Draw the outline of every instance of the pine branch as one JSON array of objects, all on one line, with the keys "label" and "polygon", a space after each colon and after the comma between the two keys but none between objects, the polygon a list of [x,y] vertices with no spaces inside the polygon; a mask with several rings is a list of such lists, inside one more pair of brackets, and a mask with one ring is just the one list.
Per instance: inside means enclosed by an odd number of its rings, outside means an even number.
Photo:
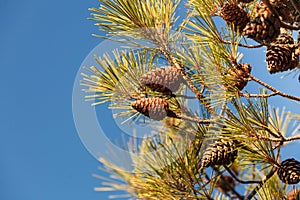
[{"label": "pine branch", "polygon": [[259,48],[264,46],[264,44],[254,45],[250,45],[239,43],[236,44],[232,42],[224,40],[221,38],[219,38],[220,41],[225,44],[237,45],[242,47],[249,48]]},{"label": "pine branch", "polygon": [[296,136],[293,136],[288,138],[284,138],[284,141],[282,142],[287,142],[296,140],[300,140],[300,135]]},{"label": "pine branch", "polygon": [[225,165],[223,165],[223,166],[234,179],[239,182],[243,184],[250,184],[259,183],[262,181],[245,181],[240,179],[234,174],[230,168]]},{"label": "pine branch", "polygon": [[295,26],[287,24],[283,22],[281,22],[281,27],[292,30],[300,30],[300,24],[299,26]]},{"label": "pine branch", "polygon": [[200,119],[200,118],[195,116],[191,117],[181,114],[177,114],[173,113],[175,114],[169,116],[179,119],[186,120],[192,122],[203,124],[209,124],[213,122],[213,120],[207,119]]},{"label": "pine branch", "polygon": [[169,46],[166,42],[166,40],[162,39],[163,42],[161,43],[160,48],[161,52],[166,58],[170,64],[172,66],[176,68],[182,76],[183,78],[186,82],[195,95],[199,100],[211,114],[215,114],[215,113],[211,108],[209,102],[208,103],[204,96],[194,84],[190,79],[183,66],[180,65],[175,58]]},{"label": "pine branch", "polygon": [[273,167],[270,172],[266,175],[264,179],[260,181],[260,182],[252,191],[246,198],[245,200],[251,200],[256,194],[261,187],[274,175],[277,170],[277,168],[275,167]]},{"label": "pine branch", "polygon": [[157,42],[157,34],[163,34],[169,39],[171,35],[170,31],[171,31],[176,20],[175,11],[181,0],[151,0],[147,1],[143,0],[139,1],[131,0],[100,0],[101,4],[100,8],[91,8],[90,10],[94,12],[91,19],[97,21],[96,26],[98,26],[100,30],[106,32],[106,36],[101,36],[109,40],[109,36],[117,36],[119,41],[130,43],[136,46],[144,46],[135,41],[139,39],[145,40],[151,43]]},{"label": "pine branch", "polygon": [[239,95],[243,97],[250,98],[267,98],[278,95],[278,92],[274,92],[269,94],[252,94],[239,92]]},{"label": "pine branch", "polygon": [[285,97],[292,100],[300,101],[300,97],[295,96],[284,93],[278,90],[264,82],[257,78],[251,75],[250,74],[250,79],[251,79],[256,82],[263,86],[272,91],[278,95],[283,96],[281,97]]},{"label": "pine branch", "polygon": [[[244,200],[244,197],[239,194],[235,189],[233,186],[232,188],[230,184],[229,184],[225,186],[229,187],[230,191],[234,194],[235,194],[238,199],[240,200]],[[216,170],[221,179],[223,179],[225,182],[225,179],[221,172],[216,168],[213,169]]]},{"label": "pine branch", "polygon": [[[178,94],[173,94],[170,96],[175,97],[187,99],[195,99],[198,97],[194,96],[189,96]],[[203,93],[202,91],[201,93]]]},{"label": "pine branch", "polygon": [[296,10],[298,13],[299,15],[300,11],[300,8],[299,1],[294,0],[290,0],[290,2],[291,2],[293,6]]}]

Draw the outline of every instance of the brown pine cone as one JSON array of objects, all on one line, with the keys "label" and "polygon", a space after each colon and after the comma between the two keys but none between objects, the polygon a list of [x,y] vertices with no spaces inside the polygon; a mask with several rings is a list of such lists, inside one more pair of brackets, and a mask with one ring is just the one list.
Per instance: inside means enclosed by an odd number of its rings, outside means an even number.
[{"label": "brown pine cone", "polygon": [[246,25],[250,20],[248,13],[237,5],[233,3],[229,3],[227,2],[222,6],[221,11],[221,15],[224,20],[229,24],[233,23],[235,27],[235,31],[242,32]]},{"label": "brown pine cone", "polygon": [[261,3],[257,5],[255,19],[249,23],[247,25],[244,29],[244,33],[248,38],[252,38],[258,42],[264,42],[268,43],[274,40],[280,33],[280,19],[273,14],[271,12],[263,3]]},{"label": "brown pine cone", "polygon": [[299,62],[299,56],[296,54],[295,49],[290,46],[291,45],[271,43],[267,48],[266,56],[267,58],[266,59],[268,67],[267,68],[268,70],[271,74],[284,71],[291,70],[297,67]]},{"label": "brown pine cone", "polygon": [[227,77],[230,81],[230,86],[236,87],[240,90],[241,90],[247,85],[250,75],[252,67],[248,64],[245,64],[241,63],[231,68],[229,68],[226,74]]},{"label": "brown pine cone", "polygon": [[163,119],[167,116],[169,109],[168,103],[164,99],[156,97],[157,98],[144,98],[137,100],[134,102],[132,102],[131,106],[140,113],[154,120],[155,120],[159,121]]},{"label": "brown pine cone", "polygon": [[292,158],[288,158],[290,159],[287,159],[282,162],[281,161],[280,167],[277,173],[281,181],[288,184],[296,184],[300,182],[300,162]]},{"label": "brown pine cone", "polygon": [[237,156],[237,151],[235,143],[231,141],[221,140],[210,145],[206,150],[203,155],[202,160],[202,166],[205,167],[213,166],[218,165],[228,165],[232,163],[235,159]]},{"label": "brown pine cone", "polygon": [[155,91],[166,93],[174,92],[178,90],[182,81],[182,77],[174,67],[168,66],[170,67],[163,67],[155,69],[152,70],[148,72],[141,76],[140,80],[142,85],[146,86],[150,88]]}]

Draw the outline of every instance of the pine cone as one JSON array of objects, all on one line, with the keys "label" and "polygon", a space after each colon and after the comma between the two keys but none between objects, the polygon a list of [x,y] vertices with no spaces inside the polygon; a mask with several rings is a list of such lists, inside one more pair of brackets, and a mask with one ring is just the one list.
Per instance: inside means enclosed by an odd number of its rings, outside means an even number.
[{"label": "pine cone", "polygon": [[162,67],[150,71],[141,76],[140,80],[142,84],[143,85],[147,86],[153,90],[155,91],[167,93],[172,92],[174,92],[178,90],[182,81],[182,77],[174,67]]},{"label": "pine cone", "polygon": [[204,153],[202,159],[202,166],[205,167],[219,165],[228,165],[234,161],[237,155],[237,151],[235,143],[231,141],[221,140],[210,145]]},{"label": "pine cone", "polygon": [[131,106],[136,110],[142,114],[154,120],[160,121],[161,120],[166,116],[169,110],[168,103],[163,99],[157,97],[155,98],[145,98],[137,100],[134,102],[132,102]]},{"label": "pine cone", "polygon": [[287,200],[300,200],[300,192],[298,188],[291,190],[287,195]]},{"label": "pine cone", "polygon": [[300,182],[300,162],[292,158],[288,159],[284,160],[286,161],[281,162],[280,167],[277,173],[278,173],[279,179],[283,182],[289,184],[296,184]]},{"label": "pine cone", "polygon": [[230,86],[236,87],[240,90],[241,90],[247,85],[248,81],[251,71],[252,67],[248,64],[245,64],[241,63],[231,68],[229,68],[226,76],[230,79],[232,83],[231,82]]},{"label": "pine cone", "polygon": [[256,8],[256,15],[254,20],[247,24],[247,25],[244,29],[244,33],[248,38],[252,38],[258,42],[264,42],[268,43],[275,39],[280,33],[280,19],[273,15],[269,9],[262,3],[260,3]]},{"label": "pine cone", "polygon": [[229,24],[233,23],[235,27],[235,31],[237,31],[242,32],[246,25],[250,20],[250,18],[247,12],[235,4],[226,2],[222,7],[221,10],[221,15],[224,20]]},{"label": "pine cone", "polygon": [[271,43],[267,48],[266,56],[267,58],[266,59],[268,67],[267,66],[268,71],[272,74],[274,73],[281,72],[293,69],[297,67],[299,60],[299,58],[295,51],[295,48],[291,48],[291,46],[290,45],[282,44]]}]

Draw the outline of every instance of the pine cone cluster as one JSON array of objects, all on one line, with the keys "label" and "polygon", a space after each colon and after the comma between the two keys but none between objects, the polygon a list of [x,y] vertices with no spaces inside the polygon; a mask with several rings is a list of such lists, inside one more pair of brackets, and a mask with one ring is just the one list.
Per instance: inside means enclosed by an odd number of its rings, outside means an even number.
[{"label": "pine cone cluster", "polygon": [[228,165],[234,161],[237,156],[238,150],[237,152],[236,145],[233,141],[220,140],[210,145],[206,150],[203,155],[202,160],[202,166],[205,167],[213,166],[218,165]]},{"label": "pine cone cluster", "polygon": [[242,32],[245,27],[250,20],[250,17],[247,12],[234,3],[229,3],[227,2],[222,6],[221,11],[221,15],[224,20],[229,24],[234,24],[235,30],[235,31]]},{"label": "pine cone cluster", "polygon": [[300,182],[300,162],[292,158],[289,158],[282,162],[281,161],[280,167],[277,173],[278,173],[279,179],[283,182],[289,184],[296,184]]},{"label": "pine cone cluster", "polygon": [[143,98],[132,102],[131,106],[140,113],[154,120],[160,121],[166,117],[169,110],[169,108],[168,104],[165,99],[160,98],[156,97],[154,98]]},{"label": "pine cone cluster", "polygon": [[294,39],[290,36],[287,34],[282,34],[273,42],[269,45],[268,44],[266,55],[266,59],[268,67],[267,66],[268,71],[272,74],[274,73],[281,72],[293,69],[297,67],[299,62],[299,57],[297,53],[296,52],[296,47],[294,44]]},{"label": "pine cone cluster", "polygon": [[259,3],[256,7],[256,12],[255,19],[249,23],[247,25],[244,30],[244,34],[249,38],[251,38],[257,41],[258,42],[264,42],[268,43],[275,39],[280,33],[280,19],[273,14],[271,12],[263,3]]},{"label": "pine cone cluster", "polygon": [[174,92],[178,90],[182,81],[182,77],[174,67],[168,66],[170,67],[163,67],[155,69],[152,70],[148,72],[141,76],[140,80],[141,84],[150,88],[155,91],[166,93]]},{"label": "pine cone cluster", "polygon": [[248,64],[245,64],[241,63],[231,68],[229,68],[226,75],[231,81],[230,86],[232,86],[237,88],[240,90],[241,90],[247,85],[248,81],[251,71],[252,67]]}]

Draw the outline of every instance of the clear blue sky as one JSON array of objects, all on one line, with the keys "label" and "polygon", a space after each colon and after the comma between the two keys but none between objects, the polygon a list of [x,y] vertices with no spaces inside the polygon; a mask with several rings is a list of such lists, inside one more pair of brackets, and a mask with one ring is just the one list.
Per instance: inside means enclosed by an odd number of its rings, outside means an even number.
[{"label": "clear blue sky", "polygon": [[[35,0],[21,1],[0,0],[0,65],[1,69],[0,118],[0,200],[94,200],[107,199],[108,193],[93,192],[93,188],[100,185],[99,180],[92,177],[93,173],[102,174],[96,168],[101,164],[85,149],[78,136],[74,124],[72,114],[72,92],[74,80],[77,72],[82,62],[90,51],[101,41],[90,34],[97,32],[97,28],[93,26],[93,22],[86,20],[90,13],[87,9],[98,5],[97,0],[71,1],[46,0],[42,1]],[[299,85],[295,79],[280,81],[277,76],[268,76],[267,81],[286,91],[290,90],[299,96]],[[254,71],[259,77],[263,77],[267,74],[264,65],[261,61],[266,58],[258,51],[244,58],[253,63],[258,62],[262,70],[256,68]],[[300,113],[299,105],[285,103],[280,97],[274,104],[280,105],[284,104],[291,110]]]},{"label": "clear blue sky", "polygon": [[93,200],[107,199],[107,193],[94,192],[93,188],[99,185],[99,180],[92,177],[92,173],[101,173],[96,169],[100,164],[85,148],[79,138],[75,128],[72,116],[72,88],[77,71],[86,55],[99,43],[99,39],[90,36],[97,30],[91,21],[86,20],[90,13],[87,8],[99,5],[96,0],[74,1],[45,0],[41,1],[36,0],[20,1],[0,0],[0,58],[1,74],[0,83],[1,87],[0,100],[0,132],[1,136],[0,143],[0,200]]}]

